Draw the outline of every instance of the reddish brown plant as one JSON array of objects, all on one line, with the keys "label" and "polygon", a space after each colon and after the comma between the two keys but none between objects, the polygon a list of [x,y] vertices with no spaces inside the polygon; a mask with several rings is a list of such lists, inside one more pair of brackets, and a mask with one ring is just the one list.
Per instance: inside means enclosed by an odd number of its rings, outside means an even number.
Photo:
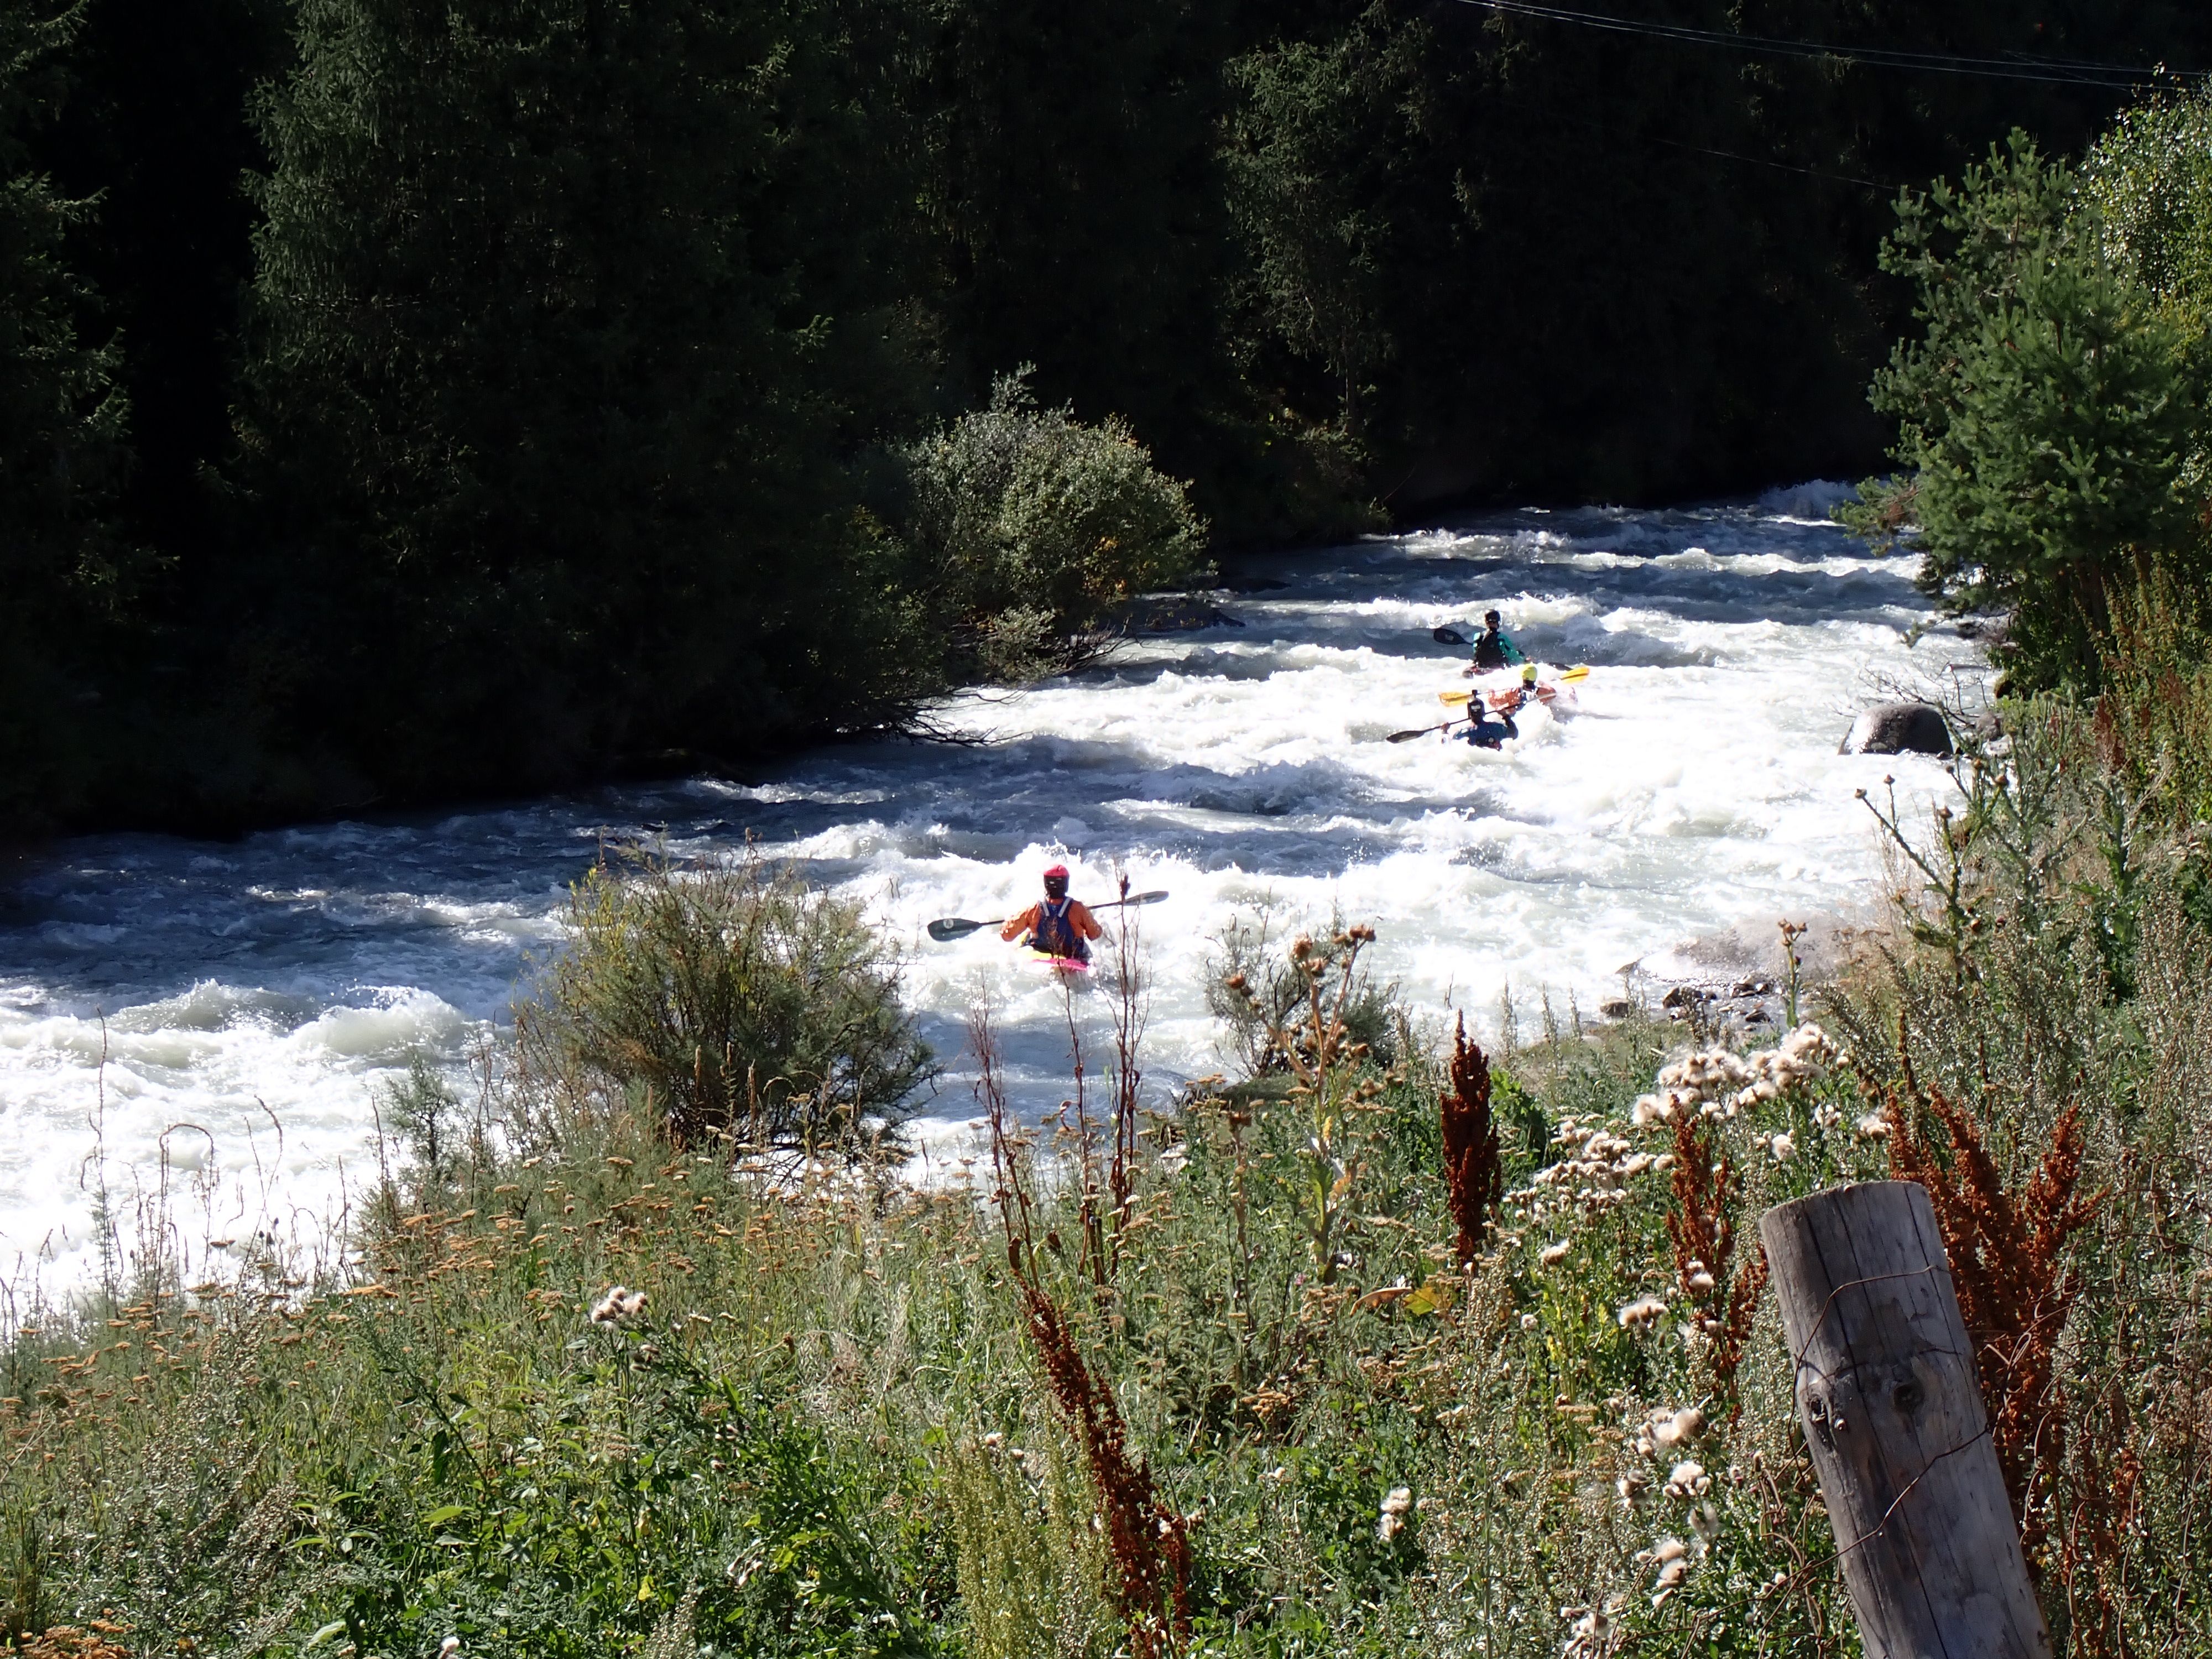
[{"label": "reddish brown plant", "polygon": [[1456,1261],[1462,1266],[1474,1260],[1487,1217],[1496,1211],[1504,1193],[1499,1137],[1491,1111],[1491,1076],[1486,1059],[1480,1048],[1465,1039],[1463,1014],[1457,1024],[1449,1068],[1449,1087],[1440,1094],[1442,1139],[1450,1209],[1457,1227]]},{"label": "reddish brown plant", "polygon": [[[1118,1575],[1116,1601],[1128,1627],[1133,1659],[1159,1659],[1177,1649],[1189,1632],[1188,1582],[1190,1560],[1185,1518],[1159,1500],[1144,1461],[1127,1448],[1126,1430],[1109,1387],[1092,1374],[1061,1311],[1018,1261],[1015,1279],[1027,1313],[1029,1328],[1055,1399],[1075,1430],[1098,1494],[1109,1551]],[[1010,1258],[1018,1258],[1019,1248],[1010,1244]]]},{"label": "reddish brown plant", "polygon": [[[2079,1284],[2064,1262],[2068,1240],[2094,1217],[2105,1194],[2077,1195],[2082,1152],[2078,1107],[2069,1107],[2055,1121],[2044,1154],[2021,1194],[2007,1192],[1980,1127],[1967,1110],[1935,1087],[1923,1094],[1907,1080],[1911,1093],[1885,1091],[1893,1175],[1926,1188],[1947,1249],[1961,1315],[1973,1342],[1992,1435],[2032,1562],[2047,1525],[2041,1500],[2053,1492],[2065,1449],[2065,1407],[2053,1375],[2058,1342]],[[1948,1141],[1948,1157],[1937,1153],[1923,1115],[1934,1119]]]},{"label": "reddish brown plant", "polygon": [[1008,1265],[1050,1390],[1077,1437],[1099,1500],[1117,1578],[1115,1597],[1129,1631],[1132,1659],[1164,1659],[1180,1647],[1189,1629],[1188,1585],[1190,1561],[1186,1519],[1159,1499],[1142,1456],[1132,1452],[1111,1388],[1085,1361],[1066,1315],[1047,1291],[1039,1275],[1036,1204],[1023,1173],[1024,1151],[1000,1081],[998,1049],[987,1012],[979,1009],[969,1018],[970,1043],[978,1062],[977,1092],[988,1118],[995,1182],[994,1195],[1006,1235]]},{"label": "reddish brown plant", "polygon": [[2116,1378],[2106,1382],[2081,1408],[2083,1431],[2076,1442],[2075,1480],[2060,1522],[2057,1588],[2068,1607],[2069,1652],[2083,1659],[2124,1659],[2136,1650],[2130,1642],[2118,1590],[2126,1570],[2127,1540],[2139,1522],[2144,1465],[2135,1438],[2133,1417],[2122,1387]]},{"label": "reddish brown plant", "polygon": [[1674,1201],[1666,1218],[1680,1291],[1693,1309],[1698,1328],[1708,1340],[1711,1367],[1717,1389],[1730,1395],[1769,1271],[1763,1245],[1754,1259],[1739,1267],[1735,1261],[1736,1237],[1733,1212],[1741,1184],[1739,1172],[1705,1118],[1685,1109],[1675,1119],[1670,1186]]},{"label": "reddish brown plant", "polygon": [[130,1659],[131,1648],[110,1638],[129,1634],[131,1626],[95,1618],[88,1621],[89,1628],[56,1626],[41,1635],[28,1635],[9,1644],[7,1651],[21,1655],[24,1659]]}]

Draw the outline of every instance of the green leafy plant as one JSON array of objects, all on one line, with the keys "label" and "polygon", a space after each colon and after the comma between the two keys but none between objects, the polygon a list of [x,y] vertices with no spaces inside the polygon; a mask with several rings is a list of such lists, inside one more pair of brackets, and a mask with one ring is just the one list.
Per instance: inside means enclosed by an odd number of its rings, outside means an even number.
[{"label": "green leafy plant", "polygon": [[1095,427],[1079,422],[1070,409],[1040,409],[1022,371],[997,380],[988,408],[963,416],[903,451],[912,491],[908,529],[933,586],[971,635],[976,665],[997,678],[1012,680],[1066,663],[1074,636],[1102,621],[1116,602],[1145,592],[1190,584],[1205,574],[1205,526],[1188,503],[1187,487],[1161,474],[1126,424],[1115,416]]},{"label": "green leafy plant", "polygon": [[596,867],[574,889],[569,910],[570,947],[553,963],[535,1000],[519,1012],[526,1052],[548,1077],[574,1078],[625,1099],[632,1091],[672,1143],[685,1147],[718,1135],[761,1146],[858,1148],[866,1130],[895,1122],[910,1093],[932,1073],[928,1052],[898,1001],[896,979],[880,943],[853,902],[811,889],[794,873],[755,859],[685,869],[641,856],[624,869]]},{"label": "green leafy plant", "polygon": [[1877,535],[1909,520],[1923,557],[1921,586],[1954,614],[1997,610],[2010,618],[2001,651],[2021,690],[2095,684],[2094,634],[2106,624],[2107,586],[2157,553],[2197,555],[2191,464],[2203,419],[2204,374],[2188,339],[2150,293],[2109,259],[2099,213],[2070,168],[2046,161],[2021,134],[1984,164],[1899,201],[1898,226],[1883,246],[1882,268],[1912,283],[1923,337],[1901,343],[1873,386],[1875,408],[1899,421],[1900,478],[1868,486],[1847,520]]}]

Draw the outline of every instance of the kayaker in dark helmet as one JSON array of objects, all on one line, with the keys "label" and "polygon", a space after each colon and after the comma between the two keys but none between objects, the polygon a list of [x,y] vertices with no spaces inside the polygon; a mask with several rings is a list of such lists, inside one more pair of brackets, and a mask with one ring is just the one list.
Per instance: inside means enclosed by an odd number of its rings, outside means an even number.
[{"label": "kayaker in dark helmet", "polygon": [[1481,703],[1479,695],[1471,710],[1471,724],[1467,731],[1460,734],[1463,740],[1474,745],[1492,750],[1499,750],[1504,741],[1517,738],[1519,734],[1510,708],[1492,712]]},{"label": "kayaker in dark helmet", "polygon": [[1492,610],[1485,613],[1483,630],[1474,642],[1474,663],[1466,672],[1468,676],[1528,662],[1527,659],[1511,639],[1502,632],[1500,612]]},{"label": "kayaker in dark helmet", "polygon": [[1067,896],[1069,873],[1065,866],[1054,866],[1043,873],[1045,900],[1006,921],[1001,938],[1011,942],[1027,933],[1029,948],[1042,955],[1088,962],[1089,941],[1101,938],[1103,930],[1086,906]]}]

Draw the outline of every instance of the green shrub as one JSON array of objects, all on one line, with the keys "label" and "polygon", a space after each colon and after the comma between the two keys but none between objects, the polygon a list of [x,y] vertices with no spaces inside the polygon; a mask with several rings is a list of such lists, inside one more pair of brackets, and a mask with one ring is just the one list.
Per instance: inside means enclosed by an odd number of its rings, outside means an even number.
[{"label": "green shrub", "polygon": [[519,1013],[526,1056],[544,1080],[567,1079],[568,1091],[634,1099],[679,1148],[724,1133],[754,1144],[825,1148],[896,1121],[907,1096],[932,1073],[929,1054],[899,1003],[896,974],[857,903],[811,889],[795,872],[751,859],[681,870],[654,859],[638,859],[625,876],[601,866],[572,891],[568,950],[554,963],[536,1001]]},{"label": "green shrub", "polygon": [[2212,328],[2212,94],[2201,88],[2185,96],[2157,98],[2122,112],[2085,156],[2081,169],[2082,193],[2094,204],[2106,254],[2116,267],[2154,295],[2191,338],[2202,340]]},{"label": "green shrub", "polygon": [[2103,652],[2105,687],[2094,720],[2100,756],[2170,828],[2182,830],[2212,821],[2212,609],[2203,589],[2158,568],[2141,582],[2115,593],[2110,609],[2110,632]]},{"label": "green shrub", "polygon": [[1882,268],[1912,282],[1924,337],[1902,343],[1873,387],[1875,407],[1900,422],[1895,454],[1907,475],[1867,487],[1850,520],[1862,530],[1887,532],[1911,521],[1924,557],[1920,585],[1953,613],[2007,611],[2011,623],[2002,653],[2021,690],[2094,685],[2094,635],[2104,622],[2106,586],[2155,553],[2195,552],[2198,542],[2188,480],[2202,428],[2203,374],[2187,338],[2150,293],[2106,258],[2100,216],[2068,167],[2047,162],[2017,133],[2008,151],[1992,150],[1988,164],[1900,200],[1899,226],[1883,245]]},{"label": "green shrub", "polygon": [[943,1462],[943,1492],[957,1563],[958,1583],[966,1613],[965,1650],[971,1659],[1084,1659],[1111,1653],[1120,1632],[1104,1595],[1108,1569],[1104,1541],[1091,1530],[1090,1517],[1097,1501],[1057,1427],[1036,1424],[1039,1443],[1015,1446],[1003,1432],[990,1432],[951,1449]]},{"label": "green shrub", "polygon": [[1099,623],[1115,603],[1138,593],[1188,584],[1204,575],[1205,525],[1189,505],[1185,485],[1160,473],[1119,416],[1093,427],[1077,422],[1069,409],[1040,409],[1025,385],[1025,371],[997,381],[988,409],[966,416],[904,452],[912,493],[909,532],[952,624],[965,631],[976,668],[1001,678],[1018,678],[1063,659],[1071,636]]},{"label": "green shrub", "polygon": [[459,1097],[420,1053],[410,1055],[406,1077],[378,1090],[378,1105],[383,1133],[395,1139],[408,1156],[416,1183],[428,1189],[441,1187],[453,1176],[466,1149],[459,1143]]}]

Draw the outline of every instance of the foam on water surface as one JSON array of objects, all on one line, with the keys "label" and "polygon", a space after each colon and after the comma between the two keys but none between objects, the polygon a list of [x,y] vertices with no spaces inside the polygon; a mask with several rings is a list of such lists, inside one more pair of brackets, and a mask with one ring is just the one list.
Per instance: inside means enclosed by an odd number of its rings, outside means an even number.
[{"label": "foam on water surface", "polygon": [[[1031,902],[1043,863],[1067,861],[1079,896],[1109,897],[1115,870],[1172,896],[1141,916],[1153,991],[1146,1061],[1157,1086],[1219,1068],[1203,990],[1219,932],[1261,907],[1282,935],[1340,914],[1377,927],[1376,969],[1424,1008],[1461,1007],[1487,1028],[1506,985],[1590,1007],[1618,990],[1622,964],[1749,918],[1863,907],[1880,861],[1855,791],[1893,774],[1909,802],[1948,787],[1936,763],[1833,752],[1855,710],[1899,686],[1980,672],[1972,648],[1944,631],[1905,642],[1927,616],[1906,557],[1875,557],[1819,519],[1837,486],[1774,492],[1753,508],[1534,513],[1270,562],[1274,587],[1225,601],[1243,623],[1133,643],[1104,666],[1020,694],[958,698],[939,718],[973,746],[897,742],[827,748],[738,783],[703,779],[404,820],[291,828],[220,846],[147,836],[93,837],[49,849],[0,902],[0,1277],[17,1257],[52,1284],[83,1273],[101,1149],[112,1202],[189,1177],[202,1231],[319,1225],[374,1170],[370,1093],[420,1051],[453,1068],[501,1026],[526,962],[556,947],[564,890],[608,838],[662,835],[678,855],[760,844],[862,898],[905,951],[905,991],[950,1072],[921,1109],[933,1159],[961,1156],[974,1106],[958,1065],[966,1009],[981,996],[997,1009],[1017,1099],[1046,1113],[1065,1092],[1066,988],[985,933],[938,946],[922,931],[936,915],[999,916]],[[1491,606],[1532,658],[1593,665],[1571,711],[1529,710],[1503,752],[1386,734],[1438,721],[1465,656],[1429,639],[1439,622],[1472,631]],[[1103,1048],[1106,1005],[1097,986],[1073,990],[1079,1027]]]}]

